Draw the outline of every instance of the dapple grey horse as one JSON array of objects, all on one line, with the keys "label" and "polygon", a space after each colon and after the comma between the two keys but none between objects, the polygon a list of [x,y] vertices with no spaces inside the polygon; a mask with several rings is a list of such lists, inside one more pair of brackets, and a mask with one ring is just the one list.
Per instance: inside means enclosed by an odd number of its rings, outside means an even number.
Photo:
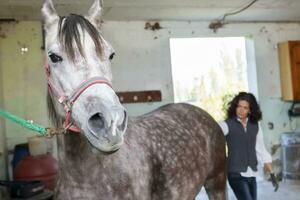
[{"label": "dapple grey horse", "polygon": [[186,104],[169,104],[147,114],[137,117],[129,117],[111,86],[112,76],[110,68],[110,63],[114,55],[114,51],[110,44],[103,38],[100,32],[102,2],[96,0],[89,10],[87,16],[82,16],[74,14],[64,17],[58,16],[51,0],[46,0],[43,5],[42,12],[45,31],[45,50],[47,58],[46,70],[48,86],[48,106],[49,112],[55,126],[67,130],[67,134],[58,136],[59,178],[55,192],[55,198],[65,200],[72,199],[127,200],[193,200],[203,185],[211,200],[224,200],[226,179],[225,172],[225,143],[223,134],[217,123],[204,111],[194,106]]}]

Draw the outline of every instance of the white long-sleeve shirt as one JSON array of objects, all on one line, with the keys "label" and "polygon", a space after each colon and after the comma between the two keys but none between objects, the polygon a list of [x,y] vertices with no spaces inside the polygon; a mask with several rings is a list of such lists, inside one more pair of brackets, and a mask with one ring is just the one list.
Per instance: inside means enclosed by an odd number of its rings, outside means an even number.
[{"label": "white long-sleeve shirt", "polygon": [[[257,158],[260,163],[268,163],[272,162],[272,158],[269,152],[266,150],[263,138],[262,130],[260,124],[258,124],[259,126],[258,134],[257,134],[255,150],[256,150],[256,154]],[[241,172],[241,176],[246,177],[254,177],[258,176],[258,171],[253,171],[248,165],[247,171],[245,172]],[[229,131],[229,129],[227,123],[224,121],[220,121],[219,124],[225,136],[228,135]],[[240,121],[239,118],[238,120]],[[246,135],[246,130],[245,133]]]}]

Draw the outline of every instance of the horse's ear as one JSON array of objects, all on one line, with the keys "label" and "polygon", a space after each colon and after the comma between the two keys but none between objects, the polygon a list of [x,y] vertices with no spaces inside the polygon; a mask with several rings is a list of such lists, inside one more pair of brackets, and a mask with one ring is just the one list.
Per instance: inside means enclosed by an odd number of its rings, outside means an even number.
[{"label": "horse's ear", "polygon": [[54,7],[53,4],[52,0],[45,0],[42,7],[41,11],[43,20],[44,28],[47,30],[55,23],[59,20],[59,16],[58,16]]},{"label": "horse's ear", "polygon": [[88,15],[86,17],[93,25],[99,28],[101,24],[102,11],[103,5],[103,1],[101,0],[95,0],[93,4],[90,8],[88,12]]}]

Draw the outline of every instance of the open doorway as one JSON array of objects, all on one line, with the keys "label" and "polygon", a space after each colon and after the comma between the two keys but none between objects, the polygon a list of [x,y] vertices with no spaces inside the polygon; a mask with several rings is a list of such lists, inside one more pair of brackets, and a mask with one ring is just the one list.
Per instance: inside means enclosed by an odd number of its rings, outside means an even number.
[{"label": "open doorway", "polygon": [[251,84],[253,78],[249,81],[249,77],[255,76],[256,81],[256,70],[250,70],[247,61],[249,57],[246,53],[250,47],[247,48],[247,39],[243,37],[225,37],[223,38],[174,38],[170,39],[170,44],[172,68],[172,72],[174,91],[174,102],[185,102],[193,104],[202,108],[208,112],[217,120],[223,119],[225,115],[225,107],[224,102],[228,102],[232,97],[232,96],[240,91],[253,91],[253,89],[249,90],[249,87],[254,88],[255,86]]}]

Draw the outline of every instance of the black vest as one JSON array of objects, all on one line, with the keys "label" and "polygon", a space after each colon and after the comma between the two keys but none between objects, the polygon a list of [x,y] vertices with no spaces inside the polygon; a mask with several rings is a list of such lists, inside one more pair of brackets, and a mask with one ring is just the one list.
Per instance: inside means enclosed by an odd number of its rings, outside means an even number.
[{"label": "black vest", "polygon": [[248,166],[250,166],[252,170],[257,171],[257,159],[255,147],[256,145],[256,137],[258,133],[258,123],[254,124],[249,121],[248,120],[246,133],[242,124],[236,119],[228,119],[224,121],[227,123],[229,131],[228,135],[226,135],[226,139],[228,148],[228,172],[236,172],[238,173],[242,172],[246,172]]}]

